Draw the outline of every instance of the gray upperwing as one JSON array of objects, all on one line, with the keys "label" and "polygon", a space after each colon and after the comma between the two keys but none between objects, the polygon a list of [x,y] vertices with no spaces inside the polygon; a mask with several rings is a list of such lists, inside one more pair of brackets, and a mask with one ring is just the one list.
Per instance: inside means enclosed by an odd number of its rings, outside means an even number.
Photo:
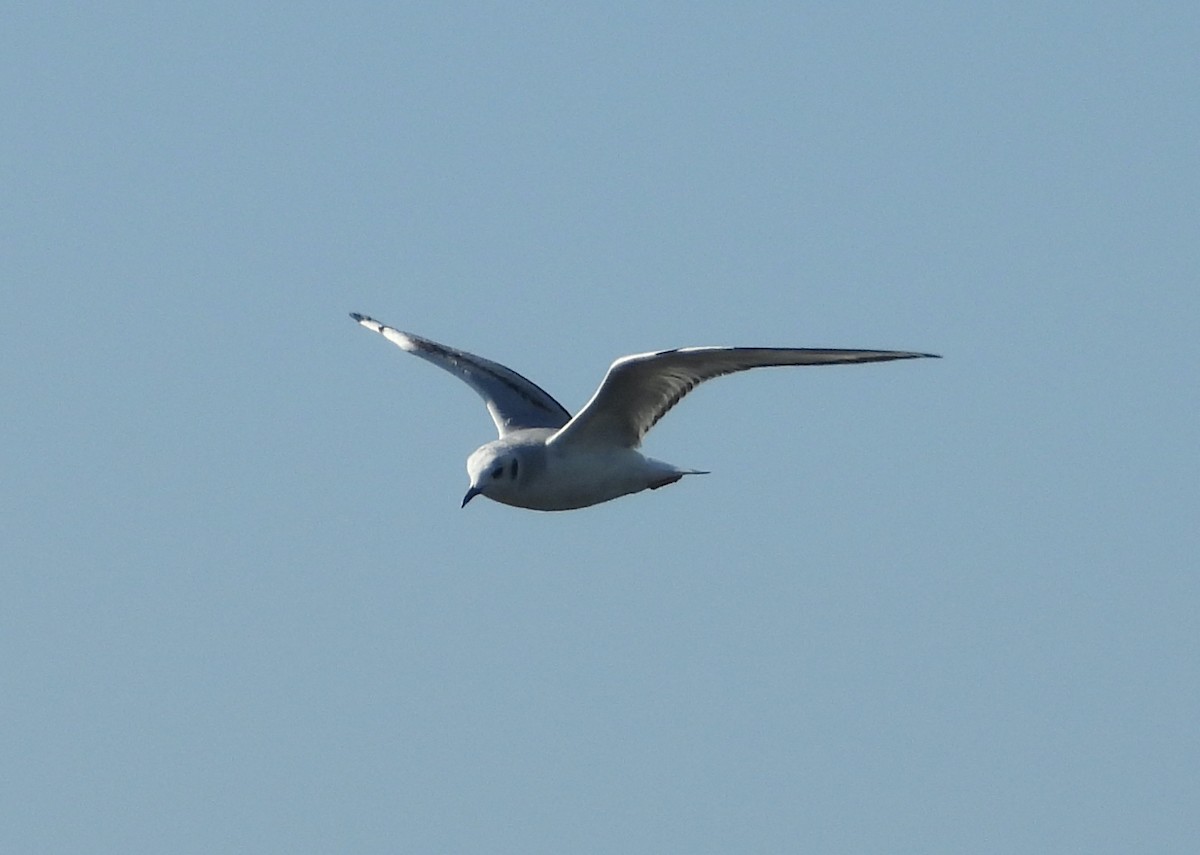
[{"label": "gray upperwing", "polygon": [[559,428],[570,420],[570,413],[551,396],[535,384],[511,369],[491,361],[388,326],[361,314],[351,312],[351,317],[362,326],[380,334],[404,350],[430,362],[460,378],[483,398],[500,435],[524,428]]},{"label": "gray upperwing", "polygon": [[647,431],[690,391],[705,380],[758,367],[865,363],[937,356],[929,353],[843,349],[694,347],[626,356],[614,362],[591,399],[552,439],[552,443],[576,443],[636,448]]}]

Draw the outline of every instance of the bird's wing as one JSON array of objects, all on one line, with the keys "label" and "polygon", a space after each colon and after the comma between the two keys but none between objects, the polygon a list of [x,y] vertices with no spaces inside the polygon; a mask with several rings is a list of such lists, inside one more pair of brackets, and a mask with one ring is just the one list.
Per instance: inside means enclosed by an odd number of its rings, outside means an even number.
[{"label": "bird's wing", "polygon": [[758,367],[863,363],[937,356],[933,354],[912,352],[839,349],[693,347],[626,356],[614,362],[589,402],[549,441],[553,444],[565,443],[636,448],[650,428],[691,390],[705,380]]},{"label": "bird's wing", "polygon": [[450,372],[464,381],[483,398],[501,437],[512,431],[527,428],[559,428],[569,421],[570,413],[545,391],[521,375],[499,364],[479,357],[388,326],[361,314],[351,313],[351,317],[361,325],[380,334],[404,350],[422,358]]}]

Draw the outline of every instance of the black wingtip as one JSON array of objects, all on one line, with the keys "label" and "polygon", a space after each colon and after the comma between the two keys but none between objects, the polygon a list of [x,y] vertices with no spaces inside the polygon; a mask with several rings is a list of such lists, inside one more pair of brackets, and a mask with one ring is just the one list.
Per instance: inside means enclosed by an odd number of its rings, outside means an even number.
[{"label": "black wingtip", "polygon": [[349,316],[357,322],[362,322],[366,316],[355,312],[351,312]]}]

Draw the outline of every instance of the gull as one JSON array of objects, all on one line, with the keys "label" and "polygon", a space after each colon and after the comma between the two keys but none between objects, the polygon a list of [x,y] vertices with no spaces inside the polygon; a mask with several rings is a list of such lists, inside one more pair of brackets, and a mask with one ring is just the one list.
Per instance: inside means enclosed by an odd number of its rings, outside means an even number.
[{"label": "gull", "polygon": [[649,489],[654,490],[678,482],[683,476],[708,472],[682,468],[644,456],[637,450],[645,434],[692,389],[705,380],[758,367],[865,363],[939,356],[931,353],[873,350],[798,348],[690,347],[623,356],[613,362],[591,399],[574,416],[539,386],[503,365],[392,327],[359,313],[350,313],[355,322],[379,334],[402,349],[459,377],[482,397],[500,436],[474,451],[466,461],[470,484],[462,502],[462,508],[478,494],[513,507],[546,511],[568,510],[586,507]]}]

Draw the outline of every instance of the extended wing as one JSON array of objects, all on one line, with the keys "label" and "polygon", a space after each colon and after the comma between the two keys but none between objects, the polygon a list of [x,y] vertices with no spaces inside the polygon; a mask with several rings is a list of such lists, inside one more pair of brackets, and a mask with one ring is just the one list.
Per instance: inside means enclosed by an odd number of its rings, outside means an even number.
[{"label": "extended wing", "polygon": [[525,428],[560,428],[570,420],[570,414],[554,398],[528,379],[498,363],[399,330],[357,313],[351,313],[351,317],[364,327],[380,334],[404,350],[422,358],[458,376],[483,398],[501,437],[510,432]]},{"label": "extended wing", "polygon": [[636,448],[650,428],[690,391],[705,380],[757,367],[862,363],[937,356],[933,354],[912,352],[838,349],[693,347],[627,356],[614,362],[591,399],[552,439],[551,443],[573,443]]}]

